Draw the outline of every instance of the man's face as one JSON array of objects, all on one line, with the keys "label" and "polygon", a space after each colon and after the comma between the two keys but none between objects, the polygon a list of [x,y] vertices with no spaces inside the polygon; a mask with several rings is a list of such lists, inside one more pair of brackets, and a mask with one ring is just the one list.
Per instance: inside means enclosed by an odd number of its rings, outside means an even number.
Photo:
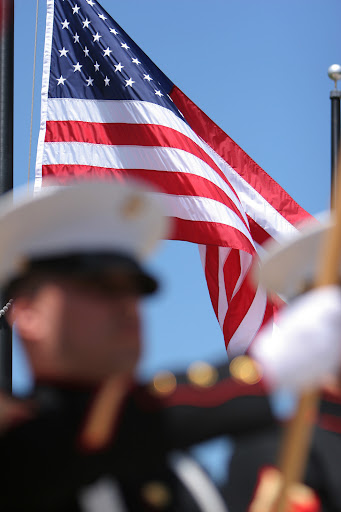
[{"label": "man's face", "polygon": [[[37,293],[33,298],[31,306],[38,318],[36,323],[42,327],[38,339],[38,345],[41,349],[42,356],[37,364],[44,365],[44,358],[51,374],[66,372],[66,377],[87,381],[98,381],[111,375],[130,374],[134,372],[140,356],[141,344],[139,304],[139,296],[132,281],[129,276],[111,276],[83,279],[68,279],[56,280],[41,286]],[[31,337],[34,341],[36,334],[32,328]],[[38,368],[38,373],[44,374],[44,368]]]}]

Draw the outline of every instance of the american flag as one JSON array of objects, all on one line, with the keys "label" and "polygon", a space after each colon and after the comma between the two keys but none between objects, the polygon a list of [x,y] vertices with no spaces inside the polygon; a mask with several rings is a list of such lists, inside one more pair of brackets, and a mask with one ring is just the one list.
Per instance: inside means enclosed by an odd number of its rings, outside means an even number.
[{"label": "american flag", "polygon": [[198,244],[213,308],[223,331],[228,354],[232,356],[245,352],[265,320],[271,316],[272,308],[263,289],[253,287],[248,279],[250,268],[260,246],[269,237],[276,239],[295,230],[294,225],[310,216],[232,140],[174,85],[95,0],[47,0],[47,14],[42,93],[41,127],[38,145],[35,186],[38,190],[49,176],[64,184],[70,179],[114,176],[123,179],[129,176],[151,182],[161,191],[168,214],[174,219],[175,228],[172,238]]}]

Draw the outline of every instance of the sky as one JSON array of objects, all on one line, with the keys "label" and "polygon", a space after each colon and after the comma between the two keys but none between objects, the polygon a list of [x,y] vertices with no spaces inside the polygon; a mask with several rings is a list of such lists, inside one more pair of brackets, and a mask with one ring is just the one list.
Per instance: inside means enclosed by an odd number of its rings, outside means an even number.
[{"label": "sky", "polygon": [[[335,63],[341,64],[341,1],[332,0],[175,0],[171,2],[150,0],[102,0],[101,4],[108,12],[173,82],[234,140],[309,213],[315,214],[329,207],[330,183],[330,92],[334,86],[327,73],[328,67]],[[143,306],[145,321],[144,331],[145,351],[140,371],[145,378],[158,369],[184,369],[192,360],[203,359],[213,362],[226,357],[223,337],[211,306],[197,247],[188,242],[164,242],[148,266],[161,279],[161,292]],[[28,173],[36,0],[15,0],[14,153],[14,187],[27,183]],[[39,0],[36,73],[32,135],[31,180],[33,180],[40,115],[40,94],[46,6],[44,0]],[[14,354],[14,389],[20,392],[27,386],[27,372],[16,343]]]}]

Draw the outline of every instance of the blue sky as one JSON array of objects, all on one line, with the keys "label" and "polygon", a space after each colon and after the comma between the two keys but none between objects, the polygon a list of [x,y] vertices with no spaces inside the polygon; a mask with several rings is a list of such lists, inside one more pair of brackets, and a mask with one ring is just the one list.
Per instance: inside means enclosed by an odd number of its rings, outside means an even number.
[{"label": "blue sky", "polygon": [[[326,73],[332,63],[341,63],[341,32],[339,28],[341,5],[339,0],[176,0],[170,2],[150,0],[132,0],[128,1],[102,0],[101,4],[109,13],[175,84],[181,89],[222,128],[266,171],[288,191],[299,204],[313,214],[328,208],[330,185],[330,107],[329,92],[334,86]],[[179,242],[165,242],[149,266],[161,278],[162,289],[159,295],[145,304],[145,355],[141,370],[147,376],[158,368],[184,367],[194,359],[214,360],[225,356],[223,338],[211,306],[197,248],[191,244]],[[36,0],[15,0],[15,60],[14,185],[27,183]],[[40,93],[45,20],[45,0],[40,0],[31,165],[31,180],[33,178],[40,113]],[[14,361],[14,383],[17,390],[26,386],[26,373],[16,350]]]},{"label": "blue sky", "polygon": [[[175,84],[196,103],[266,171],[287,190],[300,205],[313,214],[328,208],[330,188],[330,104],[329,93],[334,85],[327,75],[327,68],[334,63],[341,63],[341,1],[335,0],[175,0],[171,2],[150,0],[102,0],[101,4],[109,13]],[[162,281],[162,291],[144,305],[145,323],[145,355],[141,368],[143,374],[149,377],[156,369],[175,368],[184,369],[192,360],[203,359],[211,361],[226,357],[222,335],[211,306],[197,248],[191,244],[179,242],[165,242],[150,263],[150,267]],[[14,186],[27,183],[30,125],[36,0],[15,0],[15,49]],[[45,19],[45,0],[39,0],[36,78],[32,142],[31,179],[33,179],[40,114],[40,95]],[[16,343],[14,354],[14,386],[16,391],[25,391],[28,381],[27,370]],[[213,469],[217,467],[217,447],[211,462]],[[206,450],[205,461],[209,464]]]}]

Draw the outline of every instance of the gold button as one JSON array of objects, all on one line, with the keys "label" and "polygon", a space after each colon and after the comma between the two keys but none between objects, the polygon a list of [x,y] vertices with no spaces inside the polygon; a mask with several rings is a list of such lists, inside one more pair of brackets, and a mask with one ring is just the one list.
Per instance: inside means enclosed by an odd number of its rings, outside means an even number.
[{"label": "gold button", "polygon": [[142,497],[146,502],[154,507],[161,509],[169,505],[171,498],[171,493],[169,489],[161,482],[153,481],[146,484],[142,487],[141,492]]},{"label": "gold button", "polygon": [[259,364],[252,359],[248,356],[243,355],[236,357],[231,361],[230,366],[230,371],[231,375],[234,379],[250,385],[255,384],[261,380],[262,376],[262,372]]},{"label": "gold button", "polygon": [[187,374],[190,383],[196,386],[205,388],[213,386],[217,382],[218,378],[218,373],[216,368],[207,363],[198,361],[193,363],[188,367]]},{"label": "gold button", "polygon": [[169,371],[163,371],[159,372],[155,375],[151,384],[151,388],[152,392],[159,394],[171,394],[176,388],[177,384],[175,375]]}]

